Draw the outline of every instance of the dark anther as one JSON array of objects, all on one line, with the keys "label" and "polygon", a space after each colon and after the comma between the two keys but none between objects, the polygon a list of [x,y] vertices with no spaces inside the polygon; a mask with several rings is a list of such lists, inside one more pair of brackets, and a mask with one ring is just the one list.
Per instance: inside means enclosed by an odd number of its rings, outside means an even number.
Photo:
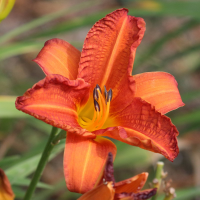
[{"label": "dark anther", "polygon": [[104,86],[104,93],[105,99],[107,99],[107,95],[108,93],[106,89],[106,86]]},{"label": "dark anther", "polygon": [[96,87],[96,89],[100,89],[98,90],[102,93],[100,86],[97,84]]},{"label": "dark anther", "polygon": [[114,185],[115,183],[114,175],[113,162],[113,156],[111,152],[109,152],[105,167],[104,172],[104,179],[107,183],[108,182],[112,181]]},{"label": "dark anther", "polygon": [[111,101],[112,99],[112,89],[109,89],[107,97],[107,102]]},{"label": "dark anther", "polygon": [[93,93],[93,98],[98,101],[99,97],[99,95],[96,88],[94,88]]},{"label": "dark anther", "polygon": [[96,111],[99,112],[100,111],[100,107],[97,101],[94,99],[94,106]]}]

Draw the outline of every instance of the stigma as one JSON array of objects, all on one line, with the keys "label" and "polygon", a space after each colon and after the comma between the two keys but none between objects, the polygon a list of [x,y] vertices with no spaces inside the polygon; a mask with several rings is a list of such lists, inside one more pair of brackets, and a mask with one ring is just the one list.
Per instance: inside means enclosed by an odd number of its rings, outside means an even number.
[{"label": "stigma", "polygon": [[103,93],[99,85],[97,84],[93,91],[93,97],[94,111],[93,118],[91,119],[82,116],[80,120],[79,118],[79,122],[81,126],[89,131],[94,131],[102,128],[107,119],[109,115],[110,105],[110,103],[112,99],[112,91],[110,88],[107,92],[105,85]]}]

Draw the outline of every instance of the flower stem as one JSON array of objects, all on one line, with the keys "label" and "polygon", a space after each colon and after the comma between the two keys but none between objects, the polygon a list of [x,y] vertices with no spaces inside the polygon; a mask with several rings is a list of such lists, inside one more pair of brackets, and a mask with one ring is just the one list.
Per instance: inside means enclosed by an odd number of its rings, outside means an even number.
[{"label": "flower stem", "polygon": [[58,128],[54,127],[52,127],[52,130],[47,143],[43,152],[40,160],[34,175],[32,180],[28,188],[24,197],[24,200],[30,200],[36,188],[38,182],[41,176],[46,164],[48,161],[49,156],[52,150],[55,145],[56,144],[52,144],[52,142],[56,135],[58,130]]},{"label": "flower stem", "polygon": [[155,177],[154,181],[153,179],[153,184],[154,188],[157,188],[157,191],[156,196],[155,194],[152,198],[152,200],[156,200],[157,199],[157,195],[159,190],[162,178],[162,173],[164,165],[164,163],[162,162],[157,162],[157,167]]}]

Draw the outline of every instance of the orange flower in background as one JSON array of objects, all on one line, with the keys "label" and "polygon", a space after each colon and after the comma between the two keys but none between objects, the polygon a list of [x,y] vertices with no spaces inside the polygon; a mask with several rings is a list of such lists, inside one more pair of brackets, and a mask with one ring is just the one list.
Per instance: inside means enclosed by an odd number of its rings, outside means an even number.
[{"label": "orange flower in background", "polygon": [[11,187],[10,183],[7,177],[2,169],[0,169],[0,200],[14,200],[14,194]]},{"label": "orange flower in background", "polygon": [[47,41],[35,60],[46,74],[46,78],[37,83],[22,96],[17,98],[16,103],[16,108],[37,118],[53,126],[66,130],[67,132],[66,146],[64,156],[64,171],[68,189],[75,192],[84,193],[94,187],[105,163],[109,151],[115,156],[116,152],[116,147],[111,141],[100,136],[107,136],[138,147],[162,154],[172,162],[178,154],[177,137],[178,131],[169,118],[163,115],[164,114],[183,105],[177,86],[177,83],[172,75],[164,72],[150,72],[132,76],[132,68],[135,56],[136,50],[143,37],[145,29],[145,23],[143,19],[127,15],[128,9],[120,9],[109,14],[94,25],[87,35],[81,52],[65,41],[58,39],[54,39]]},{"label": "orange flower in background", "polygon": [[113,164],[113,158],[111,153],[109,153],[107,161],[105,166],[103,179],[103,183],[99,184],[99,185],[88,192],[81,196],[78,200],[116,200],[120,199],[127,200],[143,200],[148,199],[155,195],[157,190],[157,188],[149,189],[141,191],[140,191],[146,182],[148,175],[148,173],[142,173],[133,177],[116,183],[114,178],[113,171],[114,173]]}]

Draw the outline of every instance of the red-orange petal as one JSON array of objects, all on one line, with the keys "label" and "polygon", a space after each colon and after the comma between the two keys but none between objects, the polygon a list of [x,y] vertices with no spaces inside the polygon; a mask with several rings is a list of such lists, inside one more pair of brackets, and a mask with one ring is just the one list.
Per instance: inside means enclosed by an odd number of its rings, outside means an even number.
[{"label": "red-orange petal", "polygon": [[[169,118],[156,111],[154,107],[150,104],[138,97],[135,97],[132,103],[122,111],[117,114],[118,115],[113,116],[115,123],[111,124],[112,127],[92,132],[97,135],[102,135],[110,137],[116,139],[134,146],[137,146],[144,149],[158,153],[160,153],[172,162],[176,158],[179,152],[177,142],[177,138],[178,132],[175,126],[174,126]],[[113,127],[117,125],[119,127]]]},{"label": "red-orange petal", "polygon": [[83,78],[87,82],[91,84],[91,93],[96,84],[99,84],[102,89],[105,84],[107,89],[111,88],[113,91],[113,96],[112,103],[110,108],[110,112],[112,113],[116,112],[125,107],[131,102],[130,96],[134,95],[135,83],[131,74],[132,69],[135,56],[136,50],[142,39],[144,34],[145,28],[145,23],[143,19],[127,15],[128,11],[127,9],[119,9],[109,14],[104,18],[95,23],[95,24],[89,32],[86,37],[81,55],[80,64],[79,66],[78,77]]},{"label": "red-orange petal", "polygon": [[14,200],[14,194],[11,187],[10,183],[7,177],[2,169],[0,169],[0,200]]},{"label": "red-orange petal", "polygon": [[73,133],[69,132],[67,134],[66,145],[64,155],[64,173],[66,181],[67,187],[70,191],[74,192],[83,193],[87,192],[93,188],[103,174],[103,169],[109,152],[111,152],[115,158],[116,152],[116,147],[110,140],[100,137],[95,138],[97,139],[89,139],[85,138]]},{"label": "red-orange petal", "polygon": [[146,182],[148,175],[149,174],[145,172],[140,174],[139,174],[131,178],[115,183],[115,188],[114,186],[116,193],[121,193],[123,192],[130,193],[134,192],[135,193],[141,190]]},{"label": "red-orange petal", "polygon": [[180,94],[179,95],[178,85],[175,79],[171,74],[164,72],[148,72],[146,73],[139,74],[133,76],[135,81],[136,81],[136,90],[135,97],[140,97],[151,104],[155,106],[156,110],[164,114],[170,111],[178,108],[184,105],[184,103],[182,102]]},{"label": "red-orange petal", "polygon": [[86,193],[79,198],[77,199],[80,200],[113,200],[114,198],[114,194],[115,192],[112,186],[112,182],[108,182],[105,186],[105,184],[102,184]]},{"label": "red-orange petal", "polygon": [[78,118],[77,109],[86,103],[89,95],[89,86],[84,80],[80,79],[74,80],[70,80],[60,75],[48,75],[45,79],[41,80],[30,89],[22,96],[17,98],[16,103],[16,108],[26,113],[35,117],[36,118],[54,126],[65,130],[75,132],[78,134],[94,138],[95,136],[85,129],[82,128],[78,123]]},{"label": "red-orange petal", "polygon": [[33,61],[35,61],[42,69],[46,75],[53,74],[58,74],[63,76],[71,80],[75,80],[77,78],[79,61],[80,61],[80,56],[81,54],[79,50],[78,50],[73,46],[67,42],[63,40],[55,38],[47,41],[42,49],[38,55]]}]

